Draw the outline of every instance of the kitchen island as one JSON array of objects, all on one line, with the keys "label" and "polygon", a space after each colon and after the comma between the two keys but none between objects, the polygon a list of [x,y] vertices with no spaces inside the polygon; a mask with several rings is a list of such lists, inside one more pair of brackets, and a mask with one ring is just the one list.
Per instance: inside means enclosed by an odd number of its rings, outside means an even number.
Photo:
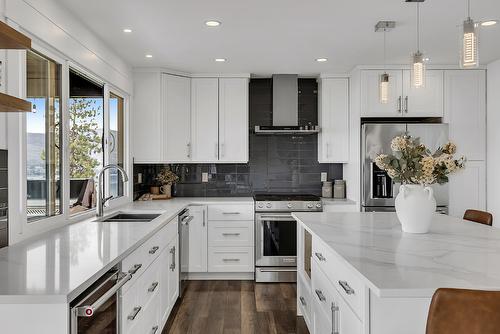
[{"label": "kitchen island", "polygon": [[490,227],[442,215],[436,215],[429,234],[403,234],[395,213],[297,213],[293,215],[299,223],[298,240],[298,309],[305,317],[311,332],[320,333],[325,330],[343,333],[424,333],[428,309],[433,293],[441,287],[500,290],[500,230]]}]

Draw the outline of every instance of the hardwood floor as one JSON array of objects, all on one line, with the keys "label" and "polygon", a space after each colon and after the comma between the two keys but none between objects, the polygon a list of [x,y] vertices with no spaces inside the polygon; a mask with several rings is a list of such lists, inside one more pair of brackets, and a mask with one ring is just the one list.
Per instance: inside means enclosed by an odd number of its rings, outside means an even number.
[{"label": "hardwood floor", "polygon": [[187,287],[186,292],[182,300],[178,302],[162,334],[240,334],[296,334],[309,334],[303,318],[296,316],[296,285],[287,283],[256,283],[252,281],[190,281]]}]

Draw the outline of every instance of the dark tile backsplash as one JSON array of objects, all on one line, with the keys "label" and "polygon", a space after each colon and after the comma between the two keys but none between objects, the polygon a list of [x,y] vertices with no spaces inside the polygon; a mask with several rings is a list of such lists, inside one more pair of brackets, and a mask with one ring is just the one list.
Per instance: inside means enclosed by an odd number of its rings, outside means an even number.
[{"label": "dark tile backsplash", "polygon": [[[308,135],[304,136],[288,135],[257,136],[253,133],[254,125],[272,125],[272,79],[253,79],[250,81],[249,98],[250,119],[249,164],[175,164],[170,166],[180,178],[179,183],[173,188],[175,196],[251,196],[255,193],[307,193],[321,195],[320,172],[327,172],[329,179],[342,179],[342,164],[319,164],[317,157],[317,135]],[[315,79],[299,79],[299,125],[317,125],[317,84]],[[134,194],[136,198],[148,190],[159,170],[166,165],[150,164],[134,164]],[[202,172],[208,172],[210,181],[202,183]],[[143,174],[143,184],[137,184],[138,172]]]}]

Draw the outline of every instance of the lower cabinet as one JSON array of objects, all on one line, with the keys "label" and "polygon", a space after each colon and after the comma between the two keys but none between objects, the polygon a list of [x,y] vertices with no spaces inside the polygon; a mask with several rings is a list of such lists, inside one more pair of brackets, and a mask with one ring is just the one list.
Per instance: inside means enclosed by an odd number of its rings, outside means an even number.
[{"label": "lower cabinet", "polygon": [[207,220],[207,206],[190,206],[189,209],[190,214],[193,218],[189,223],[189,247],[188,272],[207,272],[207,237],[208,233]]},{"label": "lower cabinet", "polygon": [[160,333],[167,320],[179,294],[179,274],[178,231],[177,218],[175,218],[152,237],[122,261],[123,270],[132,273],[133,277],[126,289],[122,289],[121,298],[121,333],[127,334],[150,333]]}]

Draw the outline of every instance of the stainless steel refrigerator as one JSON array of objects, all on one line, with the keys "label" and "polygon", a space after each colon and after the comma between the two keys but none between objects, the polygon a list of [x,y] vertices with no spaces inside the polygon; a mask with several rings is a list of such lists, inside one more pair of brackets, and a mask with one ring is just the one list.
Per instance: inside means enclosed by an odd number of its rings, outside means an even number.
[{"label": "stainless steel refrigerator", "polygon": [[[385,171],[380,170],[373,161],[376,156],[381,153],[391,154],[390,144],[392,139],[396,136],[407,133],[413,137],[419,137],[422,143],[426,145],[432,151],[436,149],[448,141],[448,124],[424,123],[367,123],[362,125],[361,155],[361,169],[362,177],[361,188],[362,200],[362,210],[366,212],[381,211],[394,211],[395,199],[399,191],[400,184],[394,183]],[[448,212],[449,197],[447,184],[443,185],[433,185],[434,193],[437,205],[437,211],[444,213]]]}]

